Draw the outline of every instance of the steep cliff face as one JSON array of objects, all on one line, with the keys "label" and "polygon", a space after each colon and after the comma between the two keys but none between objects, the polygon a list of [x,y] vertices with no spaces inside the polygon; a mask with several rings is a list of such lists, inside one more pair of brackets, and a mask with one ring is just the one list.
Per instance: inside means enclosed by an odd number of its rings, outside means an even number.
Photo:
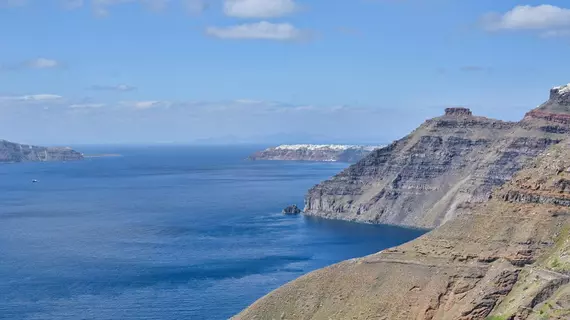
[{"label": "steep cliff face", "polygon": [[43,147],[19,144],[0,139],[0,162],[14,162],[37,161],[63,161],[82,160],[84,155],[70,148],[58,147]]},{"label": "steep cliff face", "polygon": [[566,94],[564,87],[552,90],[550,100],[529,114],[519,123],[502,121],[474,116],[466,108],[447,108],[444,116],[428,120],[408,136],[374,152],[331,179],[316,186],[309,191],[305,199],[305,215],[371,223],[382,223],[429,228],[436,227],[462,213],[464,207],[474,202],[481,202],[488,198],[493,188],[503,184],[530,159],[534,158],[548,147],[561,141],[570,131],[570,115],[564,113],[564,106],[570,106],[570,94]]},{"label": "steep cliff face", "polygon": [[311,145],[306,144],[302,145],[282,145],[270,148],[257,152],[249,157],[250,160],[266,160],[289,161],[313,161],[326,162],[330,161],[339,162],[356,162],[369,154],[378,147],[372,146],[342,145]]},{"label": "steep cliff face", "polygon": [[234,319],[337,319],[434,320],[438,319],[461,320],[485,319],[492,315],[496,319],[570,319],[570,193],[570,146],[567,141],[553,147],[518,173],[508,183],[493,192],[491,199],[465,208],[469,213],[455,218],[426,235],[404,245],[362,258],[349,260],[309,274],[284,286],[269,294],[238,315]]}]

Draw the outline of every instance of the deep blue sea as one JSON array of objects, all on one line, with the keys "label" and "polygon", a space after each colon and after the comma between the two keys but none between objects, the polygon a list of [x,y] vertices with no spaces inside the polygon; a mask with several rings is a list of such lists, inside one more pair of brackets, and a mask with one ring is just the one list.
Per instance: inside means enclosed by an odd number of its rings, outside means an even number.
[{"label": "deep blue sea", "polygon": [[184,147],[180,146],[114,147],[77,147],[85,153],[121,153],[122,157],[92,158],[81,162],[0,164],[0,319],[98,319],[226,319],[273,289],[308,272],[345,259],[366,255],[410,240],[420,235],[422,231],[399,228],[310,219],[299,216],[284,216],[279,211],[288,204],[302,204],[304,194],[308,188],[342,170],[347,165],[338,163],[254,162],[244,161],[245,157],[260,147]]}]

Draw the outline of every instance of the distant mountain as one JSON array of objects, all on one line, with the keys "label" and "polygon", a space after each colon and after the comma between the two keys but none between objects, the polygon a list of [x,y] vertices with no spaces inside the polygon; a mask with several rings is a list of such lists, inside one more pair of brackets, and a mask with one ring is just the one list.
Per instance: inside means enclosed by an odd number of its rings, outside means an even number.
[{"label": "distant mountain", "polygon": [[20,144],[4,140],[0,140],[0,163],[5,162],[53,161],[66,161],[81,160],[84,158],[82,154],[68,147],[44,147]]},{"label": "distant mountain", "polygon": [[270,148],[257,152],[249,157],[250,160],[268,160],[291,161],[301,161],[340,162],[356,162],[364,157],[374,150],[382,146],[339,145],[332,144],[328,145],[300,144],[296,145],[282,145]]}]

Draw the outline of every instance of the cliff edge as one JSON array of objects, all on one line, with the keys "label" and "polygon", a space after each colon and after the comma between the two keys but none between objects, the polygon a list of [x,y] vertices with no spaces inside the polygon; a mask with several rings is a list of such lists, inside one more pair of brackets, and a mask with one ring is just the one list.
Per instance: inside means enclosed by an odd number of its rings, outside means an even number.
[{"label": "cliff edge", "polygon": [[238,315],[233,319],[342,319],[425,320],[526,319],[570,319],[570,201],[570,143],[564,142],[551,148],[516,174],[513,179],[493,192],[485,202],[469,205],[465,210],[469,213],[457,217],[431,232],[404,245],[362,258],[349,260],[311,273],[280,288],[264,297]]},{"label": "cliff edge", "polygon": [[549,101],[528,113],[521,122],[508,122],[476,116],[467,108],[447,108],[443,116],[428,120],[410,134],[386,147],[378,149],[334,177],[315,186],[305,195],[305,215],[369,223],[381,223],[426,228],[434,228],[459,215],[471,204],[487,200],[493,188],[502,185],[529,161],[533,159],[549,147],[567,137],[570,130],[570,85],[551,89]]}]

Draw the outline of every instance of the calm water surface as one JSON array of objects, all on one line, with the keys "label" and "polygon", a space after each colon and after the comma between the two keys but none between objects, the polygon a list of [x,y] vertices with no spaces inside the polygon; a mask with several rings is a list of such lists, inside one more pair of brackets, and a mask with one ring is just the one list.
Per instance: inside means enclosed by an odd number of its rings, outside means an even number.
[{"label": "calm water surface", "polygon": [[88,159],[82,162],[54,163],[31,163],[0,165],[0,319],[226,319],[271,290],[310,271],[342,260],[372,253],[419,236],[422,231],[383,226],[373,226],[284,216],[279,213],[284,206],[294,203],[301,205],[305,191],[316,183],[331,176],[344,168],[344,163],[250,162],[242,160],[257,148],[217,147],[87,147],[80,150],[89,153],[120,153],[124,157]]}]

